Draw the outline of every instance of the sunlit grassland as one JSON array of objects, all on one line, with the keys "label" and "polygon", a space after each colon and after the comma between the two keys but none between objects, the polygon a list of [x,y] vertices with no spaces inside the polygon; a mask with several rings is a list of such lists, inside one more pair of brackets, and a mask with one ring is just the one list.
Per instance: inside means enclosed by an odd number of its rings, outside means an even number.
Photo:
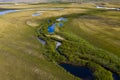
[{"label": "sunlit grassland", "polygon": [[83,8],[81,7],[86,8],[92,8],[97,5],[93,4],[95,3],[88,3],[78,4],[80,3],[76,4],[71,3],[65,4],[58,4],[52,3],[54,4],[50,3],[45,3],[47,4],[31,4],[33,5],[29,4],[23,4],[17,5],[5,6],[1,6],[1,8],[9,8],[7,9],[14,8],[19,9],[28,8],[26,9],[32,8],[36,8],[34,9],[45,7],[43,8],[47,7],[48,8],[53,7],[57,7],[61,8],[59,7],[64,8],[81,8],[79,7]]},{"label": "sunlit grassland", "polygon": [[[23,9],[30,8],[38,9],[42,7],[62,7],[66,9],[59,11],[47,11],[43,12],[41,16],[36,17],[32,17],[32,14],[40,10],[36,10],[24,11],[14,13],[10,13],[2,16],[0,16],[0,65],[3,65],[1,66],[0,67],[0,80],[28,80],[73,80],[77,79],[61,68],[55,63],[51,62],[47,60],[46,56],[42,55],[45,53],[45,47],[37,40],[35,28],[36,30],[36,24],[38,28],[39,26],[38,26],[43,19],[65,15],[69,15],[73,14],[74,17],[74,15],[78,14],[87,13],[88,10],[89,12],[89,8],[95,8],[95,4],[84,4],[47,4],[33,5],[29,5],[23,4],[25,5],[5,6],[1,8],[10,9],[15,8],[19,9]],[[116,11],[107,11],[109,12],[97,13],[91,13],[91,15],[86,15],[73,18],[73,17],[70,19],[70,23],[66,24],[68,25],[63,27],[66,32],[71,32],[79,37],[83,37],[85,39],[89,42],[97,47],[104,48],[102,49],[107,50],[119,56],[120,50],[120,45],[119,38],[120,40],[119,33],[119,20],[120,13]]]},{"label": "sunlit grassland", "polygon": [[114,2],[113,2],[106,3],[106,6],[109,7],[118,7],[118,9],[120,5],[119,1],[118,3]]},{"label": "sunlit grassland", "polygon": [[[119,30],[115,28],[119,28],[119,11],[111,10],[100,9],[90,8],[85,8],[80,11],[81,8],[68,8],[70,9],[63,10],[62,14],[64,13],[63,17],[67,17],[68,21],[69,22],[65,23],[63,28],[57,28],[57,29],[53,35],[55,34],[60,35],[60,36],[65,39],[62,42],[62,47],[61,45],[58,49],[65,57],[67,59],[66,62],[68,62],[72,64],[76,63],[77,65],[86,66],[90,68],[90,65],[92,69],[96,71],[96,72],[93,71],[96,78],[96,79],[105,80],[110,80],[114,79],[112,77],[113,72],[119,74],[119,69],[120,71],[119,64],[119,37]],[[53,54],[45,54],[47,57],[53,60],[56,60],[60,62],[64,61],[64,59],[61,60],[60,57],[61,55],[55,52],[54,48],[55,44],[54,45],[54,40],[58,40],[55,38],[54,37],[52,41],[49,36],[44,36],[47,34],[49,35],[47,29],[49,25],[50,24],[46,24],[48,19],[45,20],[47,21],[42,21],[40,24],[39,28],[42,26],[42,28],[40,29],[38,29],[38,35],[48,42],[46,50],[47,49],[48,51],[46,52]],[[55,16],[50,18],[54,24],[55,21],[55,18],[57,18],[61,16],[55,12],[56,15],[58,15],[58,17]],[[66,11],[68,11],[68,13],[69,14],[65,14],[65,10]],[[89,64],[86,64],[86,61],[92,61],[87,63]],[[91,62],[95,63],[97,64],[92,64]],[[82,58],[83,62],[81,60]],[[67,10],[72,10],[70,11]],[[114,35],[117,34],[118,34],[118,35]],[[100,67],[97,66],[99,65]],[[79,63],[80,61],[80,65]]]},{"label": "sunlit grassland", "polygon": [[[55,11],[51,12],[49,11],[44,13],[42,16],[38,17],[32,17],[31,15],[37,11],[34,10],[32,11],[23,11],[14,13],[10,13],[2,16],[0,16],[0,53],[0,80],[7,80],[7,79],[11,80],[15,79],[16,80],[53,80],[72,80],[76,79],[71,75],[63,70],[63,69],[59,67],[55,64],[50,62],[48,62],[48,60],[44,58],[43,54],[45,50],[43,45],[38,42],[40,41],[37,40],[34,27],[32,27],[26,24],[27,21],[32,20],[32,19],[37,21],[38,20],[43,19],[49,17],[55,16],[62,15],[62,14],[56,14]],[[64,13],[63,14],[67,14],[67,11]]]},{"label": "sunlit grassland", "polygon": [[119,23],[120,18],[119,20],[120,15],[119,11],[105,11],[107,12],[103,12],[96,14],[94,14],[94,13],[90,15],[79,16],[79,18],[75,18],[74,21],[73,19],[71,24],[69,24],[69,28],[65,27],[68,28],[65,30],[70,30],[75,32],[73,33],[75,33],[80,36],[81,36],[86,39],[93,44],[94,44],[94,45],[107,50],[119,56],[120,56],[120,36],[119,38],[120,32],[119,34],[120,30],[120,21]]}]

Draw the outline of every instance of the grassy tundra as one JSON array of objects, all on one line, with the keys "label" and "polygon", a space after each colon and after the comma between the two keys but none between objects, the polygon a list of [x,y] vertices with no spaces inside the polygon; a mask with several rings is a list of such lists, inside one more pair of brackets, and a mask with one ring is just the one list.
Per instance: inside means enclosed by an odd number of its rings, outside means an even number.
[{"label": "grassy tundra", "polygon": [[[24,4],[20,5],[6,6],[0,7],[3,9],[21,9],[19,10],[28,9],[32,9],[30,10],[26,10],[18,12],[8,14],[0,16],[0,66],[0,80],[35,80],[78,80],[80,79],[76,77],[67,72],[57,65],[57,62],[63,62],[72,63],[77,65],[86,66],[92,69],[96,69],[93,71],[96,80],[113,80],[112,77],[112,73],[109,71],[104,68],[106,68],[120,75],[120,66],[118,62],[120,61],[120,36],[119,38],[120,25],[119,21],[120,13],[119,11],[115,11],[101,10],[95,9],[95,4],[90,3],[86,3],[86,4],[51,4],[46,4],[28,5]],[[62,52],[67,56],[69,60],[66,60],[66,58],[55,52],[54,47],[55,47],[53,38],[47,37],[39,33],[35,33],[41,28],[42,25],[42,29],[46,29],[46,30],[43,30],[43,34],[47,34],[49,33],[45,32],[47,30],[48,24],[45,22],[49,19],[52,19],[53,23],[58,16],[64,16],[68,18],[68,22],[64,25],[64,28],[58,29],[54,34],[60,35],[61,36],[67,40],[61,42],[64,44],[58,49]],[[44,11],[41,16],[33,17],[31,15],[39,11],[44,7],[48,8],[53,7],[64,8],[64,10],[55,11]],[[40,43],[37,38],[38,34],[46,40],[48,44],[45,46]],[[74,46],[74,48],[71,48],[71,52],[70,49],[71,46]],[[83,52],[81,52],[81,49],[83,49]],[[88,49],[90,49],[90,53],[89,51]],[[106,77],[102,76],[106,75]],[[102,73],[103,75],[100,74]]]}]

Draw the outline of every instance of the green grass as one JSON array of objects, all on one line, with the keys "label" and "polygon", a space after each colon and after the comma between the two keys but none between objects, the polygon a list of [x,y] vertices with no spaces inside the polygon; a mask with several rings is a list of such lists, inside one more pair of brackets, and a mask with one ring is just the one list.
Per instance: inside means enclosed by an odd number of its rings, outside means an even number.
[{"label": "green grass", "polygon": [[[20,9],[32,8],[51,7],[65,7],[65,11],[64,9],[60,14],[60,11],[48,11],[42,14],[41,16],[37,17],[30,16],[38,10],[25,11],[7,14],[3,16],[0,16],[0,71],[0,80],[80,80],[69,73],[59,66],[57,64],[61,62],[72,63],[73,65],[86,66],[91,69],[94,73],[95,79],[98,80],[112,80],[112,73],[108,70],[104,69],[107,68],[116,73],[120,74],[119,71],[119,38],[119,31],[117,31],[119,27],[119,12],[114,11],[110,11],[91,9],[94,5],[83,4],[86,6],[75,4],[77,5],[69,4],[53,4],[55,5],[49,4],[42,4],[38,5],[22,5],[6,7],[1,7],[5,9],[17,8]],[[53,21],[60,16],[67,17],[68,21],[63,28],[60,29],[52,35],[56,34],[61,36],[67,40],[63,41],[60,40],[63,44],[59,49],[66,56],[64,56],[55,51],[55,40],[59,40],[60,39],[54,38],[46,37],[48,24],[46,24],[46,23],[48,19],[52,19]],[[43,45],[38,41],[37,37],[38,35],[47,41],[47,46]],[[35,22],[40,25],[38,26],[29,26],[26,21],[31,21]],[[42,34],[38,33],[40,28],[42,29]],[[105,75],[107,77],[102,77]]]},{"label": "green grass", "polygon": [[[75,18],[75,19],[70,21],[73,23],[68,23],[69,29],[68,27],[64,27],[66,28],[65,30],[71,31],[77,35],[82,37],[86,39],[87,41],[96,46],[109,51],[110,52],[111,52],[119,56],[120,56],[120,45],[119,43],[120,39],[119,34],[120,36],[119,31],[120,28],[118,27],[120,26],[119,19],[117,18],[114,19],[114,17],[119,17],[120,16],[119,12],[115,12],[119,14],[116,14],[116,16],[112,15],[114,16],[108,15],[111,14],[115,14],[112,11],[106,12],[100,14],[96,14],[88,15],[90,14],[82,16],[81,17],[81,14],[79,18]],[[109,18],[110,17],[112,18]]]}]

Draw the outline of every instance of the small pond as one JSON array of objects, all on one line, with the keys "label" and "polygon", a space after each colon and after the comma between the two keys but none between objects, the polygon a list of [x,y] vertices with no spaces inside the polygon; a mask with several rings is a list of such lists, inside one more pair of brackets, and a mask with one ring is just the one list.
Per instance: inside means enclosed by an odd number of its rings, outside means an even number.
[{"label": "small pond", "polygon": [[48,31],[49,33],[53,33],[55,30],[56,24],[54,22],[54,24],[48,27]]},{"label": "small pond", "polygon": [[31,15],[34,17],[35,16],[40,16],[42,14],[38,13],[36,13]]},{"label": "small pond", "polygon": [[[62,23],[67,21],[67,19],[62,17],[61,17],[57,19],[56,18],[56,22],[50,26],[48,26],[48,32],[51,33],[55,32],[55,28],[56,26],[60,27],[64,26],[64,23]],[[49,20],[48,19],[48,23],[51,23],[53,21]]]},{"label": "small pond", "polygon": [[84,80],[94,80],[94,77],[91,70],[90,69],[86,67],[76,66],[69,64],[68,64],[63,63],[59,65],[61,66],[66,70],[75,76],[80,78]]},{"label": "small pond", "polygon": [[4,15],[9,13],[21,11],[19,10],[3,10],[5,11],[0,11],[0,15]]},{"label": "small pond", "polygon": [[57,19],[55,20],[57,21],[67,21],[67,19],[62,17],[61,17]]},{"label": "small pond", "polygon": [[[81,66],[83,67],[79,66],[75,66],[70,64],[63,63],[59,65],[65,69],[65,70],[69,72],[73,75],[82,79],[83,80],[94,80],[94,77],[92,72],[89,68],[85,67]],[[113,80],[120,80],[120,78],[117,74],[113,73]]]}]

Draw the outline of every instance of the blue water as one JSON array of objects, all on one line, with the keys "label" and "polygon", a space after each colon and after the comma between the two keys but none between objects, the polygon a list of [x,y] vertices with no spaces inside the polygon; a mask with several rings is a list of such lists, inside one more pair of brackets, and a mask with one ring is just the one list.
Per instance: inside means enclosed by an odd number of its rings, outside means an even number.
[{"label": "blue water", "polygon": [[55,20],[57,21],[67,21],[67,19],[62,17],[61,17],[57,19]]},{"label": "blue water", "polygon": [[63,63],[59,65],[61,66],[69,72],[75,76],[76,76],[84,80],[94,80],[94,75],[93,77],[92,72],[89,68],[85,67],[76,66],[69,64],[68,64]]},{"label": "blue water", "polygon": [[[51,33],[55,32],[56,23],[58,27],[60,27],[64,26],[63,21],[67,21],[67,19],[62,17],[55,20],[59,22],[55,22],[53,25],[49,26],[48,27],[48,32]],[[46,21],[49,23],[50,23],[53,21],[51,20]]]},{"label": "blue water", "polygon": [[0,15],[4,15],[10,13],[19,11],[21,10],[3,10],[5,11],[0,11]]},{"label": "blue water", "polygon": [[40,13],[34,13],[36,14],[32,14],[32,16],[40,16]]},{"label": "blue water", "polygon": [[113,73],[113,76],[114,80],[120,80],[120,78],[117,74]]},{"label": "blue water", "polygon": [[55,30],[56,24],[54,24],[48,27],[48,31],[49,33],[53,33]]}]

